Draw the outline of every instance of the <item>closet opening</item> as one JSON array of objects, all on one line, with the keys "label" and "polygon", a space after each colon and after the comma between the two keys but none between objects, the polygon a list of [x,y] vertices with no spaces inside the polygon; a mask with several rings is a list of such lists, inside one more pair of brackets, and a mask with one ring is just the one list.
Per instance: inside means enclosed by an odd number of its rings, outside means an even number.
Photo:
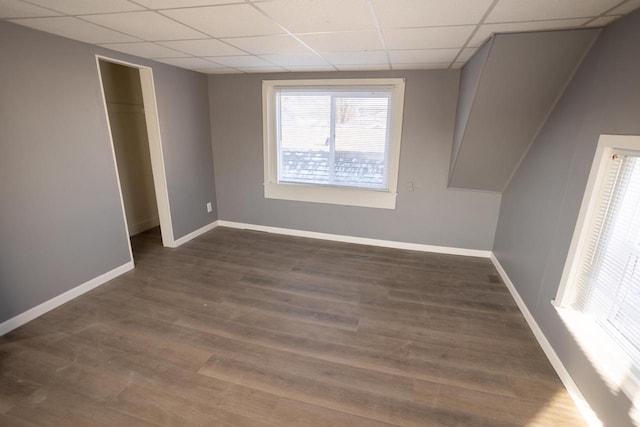
[{"label": "closet opening", "polygon": [[[174,243],[168,199],[165,170],[160,137],[159,126],[152,70],[149,68],[97,56],[98,70],[115,162],[126,230],[129,238],[144,233],[153,237],[159,231],[163,246],[173,247]],[[150,242],[154,239],[144,239]]]}]

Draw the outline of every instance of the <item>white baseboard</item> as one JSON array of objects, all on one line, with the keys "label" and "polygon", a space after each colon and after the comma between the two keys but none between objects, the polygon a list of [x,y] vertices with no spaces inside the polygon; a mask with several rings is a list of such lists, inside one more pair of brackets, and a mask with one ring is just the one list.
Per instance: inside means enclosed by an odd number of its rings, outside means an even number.
[{"label": "white baseboard", "polygon": [[9,332],[73,299],[133,269],[134,265],[133,260],[90,280],[26,311],[0,324],[0,336]]},{"label": "white baseboard", "polygon": [[234,222],[222,220],[218,220],[217,225],[231,228],[244,229],[300,237],[366,245],[399,249],[457,255],[488,258],[491,256],[491,251],[450,247],[411,243],[384,240],[316,232],[276,227]]},{"label": "white baseboard", "polygon": [[204,226],[180,238],[175,240],[172,247],[177,247],[205,233],[219,226],[219,221],[217,220],[211,223]]},{"label": "white baseboard", "polygon": [[504,269],[493,253],[491,253],[491,260],[502,279],[515,301],[542,349],[567,390],[578,409],[589,426],[594,427],[602,427],[602,423],[599,419],[586,400],[573,380],[557,354],[539,326]]},{"label": "white baseboard", "polygon": [[129,229],[130,236],[133,236],[150,229],[156,227],[160,225],[159,218],[160,217],[156,216],[139,222],[130,226]]}]

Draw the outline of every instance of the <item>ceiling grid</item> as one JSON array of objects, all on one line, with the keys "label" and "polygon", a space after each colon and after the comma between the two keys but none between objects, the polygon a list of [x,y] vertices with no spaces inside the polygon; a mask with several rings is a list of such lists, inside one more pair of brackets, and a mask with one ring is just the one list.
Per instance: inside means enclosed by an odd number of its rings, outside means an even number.
[{"label": "ceiling grid", "polygon": [[492,33],[515,32],[603,26],[639,7],[639,0],[438,0],[0,0],[0,19],[76,40],[206,73],[244,73],[263,72],[461,68]]}]

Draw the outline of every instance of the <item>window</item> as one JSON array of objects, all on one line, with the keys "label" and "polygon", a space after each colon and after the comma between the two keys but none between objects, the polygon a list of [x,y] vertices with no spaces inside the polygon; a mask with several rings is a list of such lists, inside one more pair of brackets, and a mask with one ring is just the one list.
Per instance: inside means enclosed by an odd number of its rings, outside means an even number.
[{"label": "window", "polygon": [[263,81],[264,175],[264,189],[266,198],[395,209],[402,122],[404,87],[404,79],[340,79],[336,80],[307,80]]},{"label": "window", "polygon": [[587,352],[601,363],[600,369],[606,373],[607,379],[615,383],[626,392],[633,394],[640,381],[640,279],[640,137],[616,136],[603,135],[600,140],[573,241],[558,298],[561,307],[571,312],[567,318],[574,318],[570,322],[586,331],[582,339],[592,342]]}]

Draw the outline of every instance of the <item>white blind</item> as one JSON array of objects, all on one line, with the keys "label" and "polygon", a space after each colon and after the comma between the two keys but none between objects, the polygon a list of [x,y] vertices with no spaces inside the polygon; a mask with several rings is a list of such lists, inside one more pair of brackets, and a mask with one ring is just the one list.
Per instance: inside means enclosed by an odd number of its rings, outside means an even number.
[{"label": "white blind", "polygon": [[392,88],[350,88],[342,89],[329,87],[324,89],[314,88],[281,88],[276,90],[277,114],[277,130],[278,182],[353,187],[377,190],[388,190],[389,132]]},{"label": "white blind", "polygon": [[597,202],[593,225],[579,275],[576,294],[573,306],[596,320],[633,361],[636,367],[640,367],[640,165],[639,154],[614,154],[608,162],[606,177]]}]

